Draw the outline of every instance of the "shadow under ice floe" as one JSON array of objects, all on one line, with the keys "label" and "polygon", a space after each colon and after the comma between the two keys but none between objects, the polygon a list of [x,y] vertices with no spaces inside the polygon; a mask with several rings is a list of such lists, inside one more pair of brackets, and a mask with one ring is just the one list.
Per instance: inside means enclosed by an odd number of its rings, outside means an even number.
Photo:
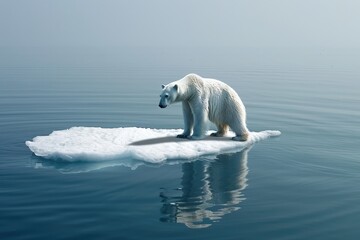
[{"label": "shadow under ice floe", "polygon": [[106,167],[122,165],[134,169],[143,164],[156,165],[167,163],[171,164],[179,160],[190,160],[205,156],[214,156],[221,153],[238,152],[254,143],[267,138],[280,135],[280,131],[274,131],[270,130],[258,132],[251,132],[250,137],[247,141],[243,142],[232,141],[230,137],[235,136],[231,131],[228,136],[219,138],[215,137],[207,137],[202,140],[193,140],[181,139],[174,137],[181,133],[182,129],[154,129],[130,127],[131,128],[110,128],[88,127],[73,127],[66,130],[53,131],[49,136],[40,136],[36,137],[31,141],[26,141],[26,144],[29,148],[36,156],[47,160],[37,164],[36,167],[41,167],[42,164],[47,165],[50,163],[55,163],[64,167],[65,165],[71,170],[64,172],[82,172],[81,168],[75,170],[77,165],[81,162],[86,162],[86,169],[82,171],[89,171]]}]

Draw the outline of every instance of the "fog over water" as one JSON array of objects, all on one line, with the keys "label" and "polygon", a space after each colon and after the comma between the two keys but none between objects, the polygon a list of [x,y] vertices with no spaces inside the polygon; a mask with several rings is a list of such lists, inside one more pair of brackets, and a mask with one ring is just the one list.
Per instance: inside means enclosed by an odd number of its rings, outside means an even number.
[{"label": "fog over water", "polygon": [[3,0],[0,4],[0,29],[1,33],[0,46],[113,46],[203,46],[258,47],[337,47],[347,48],[360,46],[360,31],[358,25],[360,21],[360,2],[356,0],[274,0],[270,1],[260,0],[192,1],[188,0],[180,1],[155,0],[149,1],[142,0],[124,1],[65,0],[59,1],[35,0],[31,1],[21,0],[17,1]]}]

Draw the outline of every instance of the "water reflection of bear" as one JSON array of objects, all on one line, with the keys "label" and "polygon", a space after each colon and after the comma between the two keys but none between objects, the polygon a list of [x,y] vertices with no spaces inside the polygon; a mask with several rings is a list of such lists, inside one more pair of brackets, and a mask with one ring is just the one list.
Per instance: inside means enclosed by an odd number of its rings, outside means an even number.
[{"label": "water reflection of bear", "polygon": [[[212,223],[218,221],[225,215],[240,209],[239,203],[245,199],[243,192],[247,185],[247,178],[248,170],[247,163],[249,148],[237,153],[218,155],[215,161],[197,161],[183,164],[182,167],[183,174],[181,183],[182,187],[170,192],[164,188],[160,194],[162,204],[161,215],[160,221],[182,223],[191,228],[203,228],[211,226]],[[180,190],[182,195],[177,197]]]}]

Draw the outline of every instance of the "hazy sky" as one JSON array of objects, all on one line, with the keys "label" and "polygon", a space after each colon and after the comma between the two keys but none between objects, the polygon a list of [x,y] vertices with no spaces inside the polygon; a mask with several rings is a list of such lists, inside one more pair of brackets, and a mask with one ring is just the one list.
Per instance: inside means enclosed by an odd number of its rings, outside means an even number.
[{"label": "hazy sky", "polygon": [[216,1],[210,0],[97,0],[0,0],[0,46],[152,46],[226,46],[249,47],[360,47],[360,0],[355,0],[220,0]]}]

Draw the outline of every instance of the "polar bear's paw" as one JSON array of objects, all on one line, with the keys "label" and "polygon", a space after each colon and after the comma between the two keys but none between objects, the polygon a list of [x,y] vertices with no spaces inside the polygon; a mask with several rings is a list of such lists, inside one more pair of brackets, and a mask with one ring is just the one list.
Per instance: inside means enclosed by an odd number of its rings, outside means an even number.
[{"label": "polar bear's paw", "polygon": [[238,135],[234,137],[233,136],[232,140],[237,141],[247,141],[249,137],[248,135]]},{"label": "polar bear's paw", "polygon": [[175,137],[180,138],[188,138],[191,136],[183,134],[180,134]]},{"label": "polar bear's paw", "polygon": [[227,134],[220,132],[213,132],[215,133],[211,133],[210,136],[215,137],[222,137]]}]

